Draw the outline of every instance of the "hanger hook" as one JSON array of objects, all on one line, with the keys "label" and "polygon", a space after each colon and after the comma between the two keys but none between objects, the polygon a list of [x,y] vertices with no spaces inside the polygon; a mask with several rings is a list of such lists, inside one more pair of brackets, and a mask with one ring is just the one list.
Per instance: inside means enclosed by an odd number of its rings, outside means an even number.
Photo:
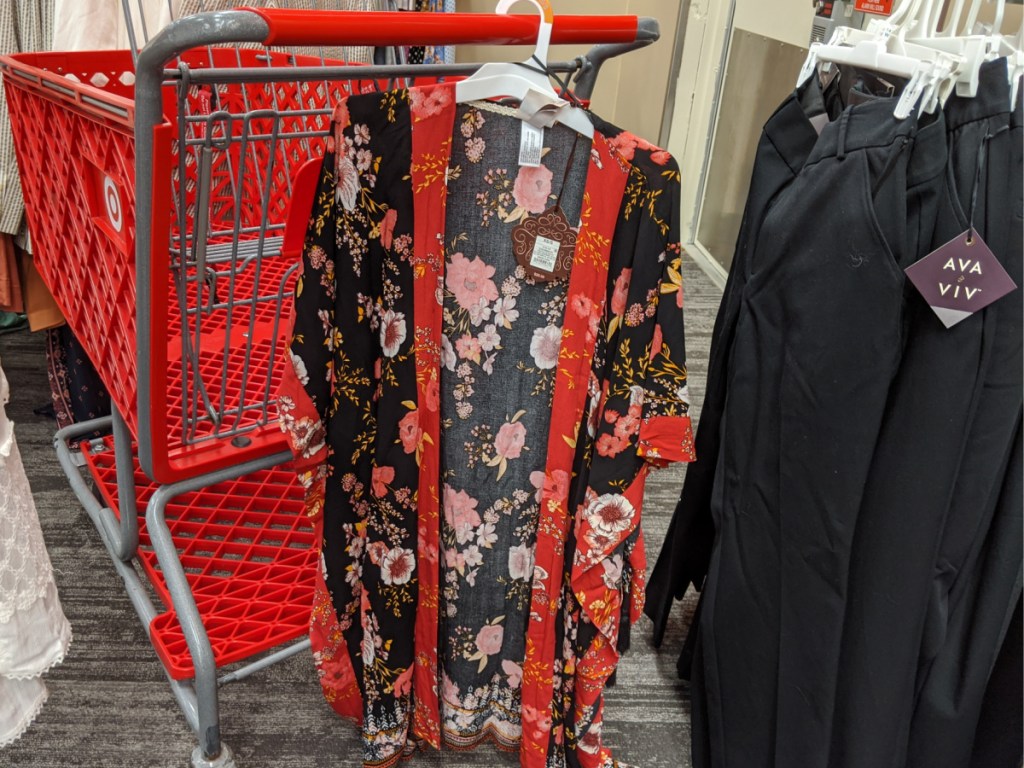
[{"label": "hanger hook", "polygon": [[[524,0],[535,6],[541,16],[536,47],[533,58],[537,59],[546,69],[548,60],[548,55],[553,23],[553,11],[549,0]],[[507,15],[510,8],[521,0],[499,0],[495,10],[497,14]]]}]

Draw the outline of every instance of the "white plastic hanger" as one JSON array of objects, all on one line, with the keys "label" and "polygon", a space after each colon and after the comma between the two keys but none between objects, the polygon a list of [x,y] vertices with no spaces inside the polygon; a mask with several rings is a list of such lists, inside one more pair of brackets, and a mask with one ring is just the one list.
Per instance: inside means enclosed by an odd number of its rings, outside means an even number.
[{"label": "white plastic hanger", "polygon": [[[1020,50],[1019,45],[1012,44],[1008,38],[1000,33],[1005,10],[1005,0],[996,0],[995,18],[989,34],[976,34],[975,29],[980,9],[985,0],[971,0],[964,13],[965,0],[956,0],[955,4],[950,7],[943,32],[938,32],[939,16],[942,10],[938,8],[932,16],[926,18],[926,22],[919,31],[920,37],[916,37],[911,42],[959,56],[964,59],[955,81],[956,92],[963,97],[974,98],[978,91],[980,70],[983,63],[1004,56],[1010,59],[1008,69],[1013,71],[1015,54]],[[1011,89],[1015,80],[1010,72]]]},{"label": "white plastic hanger", "polygon": [[1024,76],[1024,23],[1023,23],[1014,38],[1015,51],[1008,57],[1008,75],[1010,82],[1011,95],[1010,100],[1010,107],[1011,111],[1015,109],[1020,92],[1021,81]]},{"label": "white plastic hanger", "polygon": [[915,106],[920,111],[933,111],[952,92],[952,83],[964,62],[961,56],[907,41],[906,34],[913,27],[927,21],[936,0],[904,0],[889,18],[872,20],[867,30],[845,27],[838,27],[828,44],[817,43],[812,46],[798,78],[798,87],[814,74],[819,63],[847,65],[905,78],[908,82],[894,110],[897,119],[904,119],[914,112]]},{"label": "white plastic hanger", "polygon": [[[514,99],[522,104],[520,111],[523,118],[538,126],[549,125],[558,122],[589,138],[593,138],[594,128],[586,113],[558,95],[554,90],[546,73],[540,70],[546,67],[553,20],[553,14],[549,0],[528,0],[542,14],[534,57],[522,63],[486,63],[469,78],[455,83],[455,97],[457,102],[495,99],[501,97]],[[500,0],[494,12],[504,15],[518,0]]]}]

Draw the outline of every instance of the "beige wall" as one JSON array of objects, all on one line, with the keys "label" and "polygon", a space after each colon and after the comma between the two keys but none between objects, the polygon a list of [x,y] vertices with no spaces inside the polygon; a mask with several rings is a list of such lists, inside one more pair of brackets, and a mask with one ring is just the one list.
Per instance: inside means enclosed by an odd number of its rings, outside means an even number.
[{"label": "beige wall", "polygon": [[[751,31],[759,35],[796,46],[807,47],[814,15],[813,4],[807,0],[773,0],[769,3],[762,0],[737,0],[734,23],[735,28]],[[792,76],[795,81],[795,71]]]},{"label": "beige wall", "polygon": [[[653,142],[658,141],[669,80],[674,37],[681,0],[551,0],[556,14],[577,15],[611,15],[622,14],[654,17],[661,23],[661,39],[648,47],[611,60],[602,68],[592,102],[594,111],[605,119]],[[513,61],[527,59],[532,52],[527,46],[463,46],[457,52],[458,61]],[[458,12],[492,13],[497,0],[458,0],[457,7]],[[553,61],[569,60],[586,51],[589,46],[552,46],[549,59]],[[532,6],[522,2],[512,9],[516,13],[526,13]]]}]

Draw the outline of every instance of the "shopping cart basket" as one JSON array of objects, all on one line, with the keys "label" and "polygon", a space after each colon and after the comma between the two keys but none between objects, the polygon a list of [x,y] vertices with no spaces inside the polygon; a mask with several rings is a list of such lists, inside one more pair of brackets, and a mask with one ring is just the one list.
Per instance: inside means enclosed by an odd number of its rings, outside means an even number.
[{"label": "shopping cart basket", "polygon": [[[219,736],[217,683],[239,678],[306,647],[308,639],[237,668],[218,680],[218,670],[294,641],[307,632],[315,567],[314,537],[278,426],[273,393],[287,357],[284,315],[298,263],[298,251],[306,223],[302,214],[290,218],[296,173],[321,154],[333,103],[340,95],[473,71],[474,65],[352,67],[269,48],[325,43],[382,46],[423,44],[530,43],[536,35],[536,18],[464,14],[411,14],[237,10],[179,19],[145,46],[133,68],[131,52],[25,54],[0,58],[15,136],[37,266],[107,386],[115,407],[115,416],[62,430],[55,441],[62,466],[99,530],[170,679],[173,692],[200,742],[193,765],[232,764]],[[576,61],[552,66],[554,70],[581,71],[576,91],[587,97],[602,60],[657,39],[657,22],[629,17],[559,17],[554,26],[553,42],[604,42]],[[79,444],[81,455],[99,490],[98,499],[83,480],[72,444],[103,427],[113,434]],[[268,47],[253,49],[216,47],[245,41]]]}]

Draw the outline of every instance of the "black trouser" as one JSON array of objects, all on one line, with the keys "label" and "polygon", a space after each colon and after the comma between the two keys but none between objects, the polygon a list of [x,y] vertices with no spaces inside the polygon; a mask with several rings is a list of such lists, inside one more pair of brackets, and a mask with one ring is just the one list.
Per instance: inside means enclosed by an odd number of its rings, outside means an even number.
[{"label": "black trouser", "polygon": [[705,738],[694,738],[694,766],[797,766],[805,768],[827,767],[854,529],[891,385],[901,362],[906,308],[902,270],[930,247],[945,159],[945,128],[941,118],[918,131],[915,120],[896,121],[892,102],[880,101],[847,108],[838,121],[826,127],[796,179],[778,195],[757,237],[733,339],[712,505],[717,534],[704,593],[694,697],[694,730],[705,729]]},{"label": "black trouser", "polygon": [[807,85],[788,97],[766,122],[757,146],[749,191],[729,275],[712,334],[707,380],[695,442],[696,462],[688,465],[681,496],[647,586],[645,612],[654,621],[654,644],[660,646],[673,601],[683,597],[690,583],[699,588],[705,577],[714,537],[714,528],[710,512],[712,491],[720,443],[720,422],[726,395],[727,369],[743,290],[749,277],[750,254],[757,240],[766,212],[779,193],[795,179],[814,147],[818,134],[809,118],[827,112],[827,107],[817,79],[812,79]]},{"label": "black trouser", "polygon": [[1021,682],[1024,678],[1024,603],[1018,600],[1017,608],[1011,620],[1007,635],[993,670],[985,696],[976,734],[970,768],[1019,768],[1024,750],[1024,700],[1021,689]]},{"label": "black trouser", "polygon": [[[853,539],[830,764],[834,768],[900,768],[907,764],[907,748],[922,641],[940,647],[945,629],[947,596],[959,563],[968,553],[951,551],[936,567],[936,553],[948,527],[957,485],[970,486],[970,501],[964,498],[961,528],[979,524],[985,508],[991,511],[1006,463],[1020,404],[1020,386],[1006,387],[1021,368],[1019,322],[1007,324],[1000,343],[997,318],[1012,308],[1002,301],[947,329],[908,283],[905,352],[886,404],[885,418],[872,461]],[[976,99],[951,102],[946,110],[949,156],[931,248],[937,248],[967,230],[977,173],[982,174],[974,223],[982,236],[996,244],[1005,244],[1009,207],[1006,195],[1007,173],[989,174],[988,167],[1006,169],[1008,91],[1004,69],[1001,79],[989,77]],[[979,146],[988,134],[988,163],[978,170]],[[977,539],[975,530],[948,544],[952,551]],[[986,376],[994,373],[1000,393],[986,389]],[[999,626],[1005,626],[1006,610],[999,616]],[[976,480],[964,484],[965,473]]]},{"label": "black trouser", "polygon": [[[911,726],[906,765],[910,768],[959,768],[969,763],[991,674],[1021,593],[1021,565],[1024,558],[1024,490],[1021,478],[1021,418],[1024,357],[1022,353],[1022,314],[1020,289],[982,311],[986,350],[977,407],[934,565],[927,621],[917,685],[918,697]],[[975,219],[979,231],[1019,287],[1024,283],[1024,249],[1022,245],[1022,145],[1020,104],[1011,116],[1005,62],[997,61],[983,68],[978,97],[972,100],[954,100],[946,107],[950,124],[951,170],[965,210],[970,208],[971,187],[979,180]],[[1016,752],[1015,765],[1022,759],[1020,729],[987,736],[986,751],[1008,755]],[[1018,710],[1022,684],[1018,676],[1016,685]]]}]

